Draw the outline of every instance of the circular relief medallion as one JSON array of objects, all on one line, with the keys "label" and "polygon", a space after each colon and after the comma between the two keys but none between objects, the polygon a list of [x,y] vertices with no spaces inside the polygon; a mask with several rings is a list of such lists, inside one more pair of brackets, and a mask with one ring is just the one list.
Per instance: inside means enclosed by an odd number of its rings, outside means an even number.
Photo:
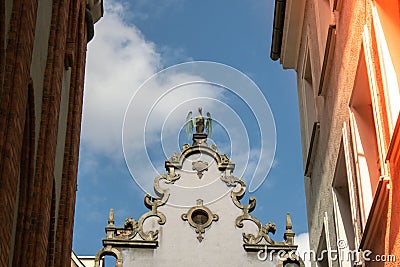
[{"label": "circular relief medallion", "polygon": [[186,214],[182,214],[182,219],[189,222],[190,225],[195,228],[196,233],[198,233],[197,239],[201,242],[203,239],[203,235],[205,232],[205,228],[209,227],[212,223],[213,221],[217,221],[219,219],[218,215],[214,214],[206,207],[202,206],[202,204],[191,208]]}]

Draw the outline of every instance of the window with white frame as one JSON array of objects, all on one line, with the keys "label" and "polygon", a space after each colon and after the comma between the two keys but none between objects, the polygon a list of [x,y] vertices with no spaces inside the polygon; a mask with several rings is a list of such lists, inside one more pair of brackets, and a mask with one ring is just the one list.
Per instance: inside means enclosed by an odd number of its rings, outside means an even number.
[{"label": "window with white frame", "polygon": [[302,144],[303,158],[303,162],[305,163],[310,144],[311,137],[314,123],[316,120],[316,114],[315,97],[313,83],[311,65],[310,55],[308,47],[306,48],[305,58],[304,60],[299,90],[299,107],[301,116],[300,120],[301,126]]},{"label": "window with white frame", "polygon": [[354,263],[350,253],[351,250],[355,250],[355,233],[353,223],[350,194],[346,164],[344,152],[343,142],[341,142],[332,185],[332,191],[334,208],[336,236],[338,241],[338,254],[339,266],[344,267],[351,267]]},{"label": "window with white frame", "polygon": [[318,267],[332,267],[332,253],[329,235],[329,228],[328,226],[329,222],[327,212],[324,213],[322,229],[317,249],[316,257],[315,259]]},{"label": "window with white frame", "polygon": [[400,111],[400,89],[399,85],[400,77],[400,50],[399,46],[400,40],[400,17],[399,15],[400,5],[397,1],[375,0],[372,9],[373,21],[378,50],[380,66],[382,75],[382,80],[385,92],[385,100],[388,111],[388,121],[390,131],[392,134]]},{"label": "window with white frame", "polygon": [[363,49],[361,49],[357,70],[350,102],[350,122],[352,137],[355,170],[357,177],[357,181],[359,190],[359,194],[362,222],[363,226],[365,226],[369,213],[380,175],[380,161],[379,157],[375,125],[371,97],[371,91],[365,57]]}]

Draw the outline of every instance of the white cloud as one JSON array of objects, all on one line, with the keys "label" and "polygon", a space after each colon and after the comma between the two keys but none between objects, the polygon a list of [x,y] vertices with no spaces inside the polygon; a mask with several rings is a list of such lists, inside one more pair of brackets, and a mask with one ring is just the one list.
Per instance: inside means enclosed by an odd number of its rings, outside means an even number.
[{"label": "white cloud", "polygon": [[[152,178],[158,174],[155,169],[151,170],[151,164],[167,158],[175,151],[179,150],[178,133],[183,125],[187,112],[191,109],[196,116],[198,106],[202,106],[205,112],[209,111],[215,116],[224,119],[218,122],[226,129],[228,139],[224,141],[233,147],[227,150],[221,148],[219,152],[231,154],[231,159],[237,163],[235,174],[242,176],[246,168],[255,171],[261,151],[265,156],[274,152],[270,147],[257,148],[251,147],[248,143],[255,137],[249,136],[243,121],[249,121],[251,117],[247,118],[240,114],[232,98],[235,94],[230,93],[230,98],[225,95],[224,89],[208,84],[201,83],[204,79],[192,72],[179,69],[175,72],[171,70],[166,76],[158,75],[149,82],[149,78],[163,68],[164,56],[156,51],[172,51],[164,47],[158,48],[155,44],[147,40],[136,26],[128,23],[124,19],[127,10],[122,4],[112,1],[107,1],[105,16],[96,25],[95,39],[91,42],[88,51],[82,134],[82,141],[88,151],[86,157],[91,159],[90,166],[95,166],[96,155],[101,155],[121,161],[122,157],[122,132],[124,126],[124,148],[130,170],[141,185],[145,184],[147,191],[152,187]],[[255,99],[248,94],[254,90],[248,89],[248,80],[240,75],[231,79],[226,79],[228,88],[241,88],[238,94],[245,99]],[[154,148],[161,145],[164,151],[159,151],[159,157],[149,159],[145,149]],[[269,165],[264,161],[258,166],[256,175],[262,179]],[[263,114],[266,110],[253,104],[256,113]],[[135,95],[134,99],[127,111],[125,125],[123,126],[125,112],[131,99]],[[164,165],[160,163],[156,170],[162,171]],[[198,81],[182,87],[176,85]],[[177,49],[178,54],[183,54],[181,50]],[[267,140],[273,140],[269,137],[262,137]],[[248,181],[253,177],[245,177]],[[174,53],[168,52],[167,57]],[[145,86],[139,87],[146,81]]]},{"label": "white cloud", "polygon": [[115,153],[121,146],[121,131],[124,112],[132,95],[141,83],[160,68],[160,56],[156,51],[154,43],[147,41],[138,29],[133,25],[126,24],[121,17],[125,7],[118,3],[108,2],[109,4],[106,8],[106,15],[96,25],[95,39],[91,42],[88,50],[87,67],[82,134],[83,141],[91,148],[99,152]]},{"label": "white cloud", "polygon": [[298,245],[298,251],[304,262],[306,267],[310,267],[311,266],[311,262],[309,260],[309,253],[310,249],[309,244],[309,236],[308,231],[307,233],[303,233],[299,234],[295,237],[295,244]]},{"label": "white cloud", "polygon": [[[146,40],[144,36],[136,26],[127,23],[123,20],[124,6],[116,2],[108,2],[106,9],[106,15],[96,25],[95,39],[91,42],[88,51],[86,83],[82,132],[83,142],[93,151],[99,153],[106,153],[111,156],[117,154],[121,155],[121,136],[125,111],[132,96],[137,93],[138,102],[128,111],[136,125],[146,125],[146,137],[152,137],[163,124],[170,112],[183,102],[188,100],[206,96],[216,98],[219,92],[210,86],[202,84],[192,85],[190,90],[178,88],[165,95],[163,93],[177,85],[186,82],[204,80],[200,77],[185,73],[174,73],[166,78],[162,77],[156,79],[138,92],[138,88],[150,77],[160,70],[165,59],[158,52],[155,44]],[[141,136],[143,135],[142,130],[137,127],[128,133],[136,146],[142,146]],[[170,124],[176,126],[184,122],[187,110],[174,117]],[[139,121],[139,118],[146,119],[147,115],[151,115],[151,120]],[[170,51],[164,46],[161,51]],[[181,49],[177,49],[178,55],[182,53]],[[150,110],[154,104],[154,110]],[[171,56],[170,52],[166,56]],[[176,132],[172,133],[176,136]]]},{"label": "white cloud", "polygon": [[[127,112],[128,117],[127,126],[124,133],[127,137],[126,148],[131,152],[129,160],[135,162],[134,172],[137,179],[143,179],[140,183],[150,182],[148,187],[152,187],[153,174],[148,168],[146,151],[137,154],[138,150],[150,147],[160,141],[160,130],[164,140],[175,140],[180,128],[184,122],[188,110],[200,105],[209,112],[211,105],[204,96],[214,99],[218,97],[220,91],[206,84],[194,84],[183,88],[178,87],[169,93],[163,93],[177,85],[187,82],[205,80],[200,77],[183,72],[173,73],[166,77],[161,76],[146,84],[147,88],[139,88],[143,83],[162,68],[165,61],[164,54],[168,57],[174,56],[173,48],[162,47],[158,49],[155,44],[147,40],[136,26],[125,21],[124,16],[127,12],[126,7],[118,2],[107,1],[105,16],[96,25],[95,39],[91,42],[88,51],[83,120],[82,127],[82,140],[86,152],[85,159],[82,164],[87,174],[100,164],[97,156],[102,155],[120,162],[123,156],[122,149],[122,131],[125,112],[132,96],[136,94],[136,101]],[[167,147],[166,157],[179,149],[177,141],[173,147]],[[181,49],[177,49],[176,56],[180,58],[183,53]],[[190,103],[194,99],[200,99],[201,104],[197,101]],[[144,137],[147,138],[144,146]],[[160,49],[163,54],[158,53]]]}]

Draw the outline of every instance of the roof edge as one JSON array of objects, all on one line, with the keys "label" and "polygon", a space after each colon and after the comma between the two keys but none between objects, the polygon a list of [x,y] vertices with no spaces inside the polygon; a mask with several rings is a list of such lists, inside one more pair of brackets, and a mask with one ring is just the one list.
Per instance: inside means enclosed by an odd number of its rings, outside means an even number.
[{"label": "roof edge", "polygon": [[279,59],[280,58],[282,42],[284,22],[285,18],[286,0],[275,0],[275,5],[274,16],[273,27],[272,38],[271,49],[270,58],[275,61]]}]

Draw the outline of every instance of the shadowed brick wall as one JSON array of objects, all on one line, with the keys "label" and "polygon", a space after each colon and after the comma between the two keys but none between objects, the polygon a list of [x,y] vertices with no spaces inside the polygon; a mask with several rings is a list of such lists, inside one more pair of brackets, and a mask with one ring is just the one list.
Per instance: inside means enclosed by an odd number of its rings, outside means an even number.
[{"label": "shadowed brick wall", "polygon": [[0,234],[0,266],[70,266],[77,172],[86,52],[88,37],[88,28],[92,29],[93,25],[86,25],[94,20],[85,0],[0,0]]}]

